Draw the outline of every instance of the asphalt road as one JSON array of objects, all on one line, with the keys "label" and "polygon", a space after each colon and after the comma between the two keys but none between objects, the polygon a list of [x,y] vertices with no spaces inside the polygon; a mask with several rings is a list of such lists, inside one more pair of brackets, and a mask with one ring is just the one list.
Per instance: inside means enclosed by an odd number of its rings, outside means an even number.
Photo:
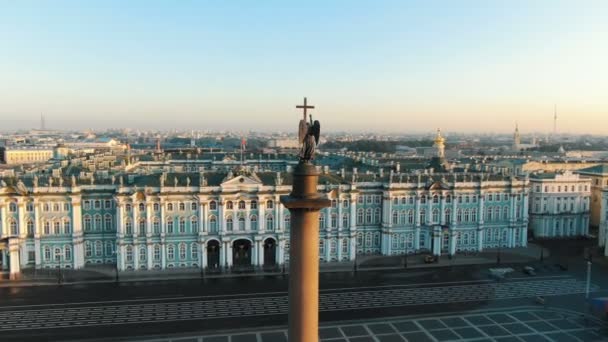
[{"label": "asphalt road", "polygon": [[[0,288],[0,336],[2,341],[19,340],[64,340],[90,338],[116,338],[124,336],[135,336],[223,330],[285,325],[287,321],[287,276],[234,278],[126,283],[115,284],[111,283],[79,285]],[[530,305],[536,296],[544,295],[552,305],[571,308],[584,302],[586,264],[577,256],[567,256],[568,270],[564,271],[553,265],[552,259],[547,259],[535,278],[520,272],[522,265],[499,265],[515,269],[507,279],[499,282],[489,278],[487,269],[494,266],[465,266],[424,270],[372,271],[353,273],[321,273],[320,317],[322,322],[339,321],[411,314],[457,311],[472,309]],[[605,269],[594,269],[593,292],[608,288]]]}]

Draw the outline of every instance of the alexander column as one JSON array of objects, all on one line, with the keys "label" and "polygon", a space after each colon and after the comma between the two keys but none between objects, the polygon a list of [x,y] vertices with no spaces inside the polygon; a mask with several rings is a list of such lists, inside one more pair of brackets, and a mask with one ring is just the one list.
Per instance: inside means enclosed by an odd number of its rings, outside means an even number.
[{"label": "alexander column", "polygon": [[299,124],[298,138],[301,145],[298,165],[294,168],[292,192],[287,196],[281,196],[281,201],[285,207],[289,209],[291,214],[290,249],[289,300],[289,323],[288,342],[311,342],[318,341],[319,291],[319,210],[330,206],[330,200],[317,192],[318,174],[316,168],[312,162],[319,139],[320,129],[319,121],[307,121],[307,110],[315,107],[309,106],[305,97],[304,104],[295,108],[303,108],[303,118]]}]

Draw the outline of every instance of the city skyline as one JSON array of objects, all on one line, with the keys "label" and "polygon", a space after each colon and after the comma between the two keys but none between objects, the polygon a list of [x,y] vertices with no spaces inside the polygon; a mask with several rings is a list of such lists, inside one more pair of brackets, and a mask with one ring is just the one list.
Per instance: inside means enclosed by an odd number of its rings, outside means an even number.
[{"label": "city skyline", "polygon": [[608,88],[608,70],[602,62],[608,59],[608,48],[601,44],[608,26],[604,21],[608,8],[602,1],[581,3],[562,1],[521,2],[520,6],[474,1],[434,4],[384,1],[378,4],[344,2],[293,4],[270,2],[263,5],[238,2],[225,4],[132,2],[127,5],[116,2],[94,2],[87,7],[71,2],[54,3],[24,2],[1,6],[0,33],[4,47],[0,60],[0,71],[4,81],[0,86],[0,112],[5,130],[38,127],[40,113],[46,114],[49,127],[71,129],[124,127],[227,130],[288,130],[299,116],[295,107],[305,95],[318,109],[311,113],[323,118],[324,131],[431,131],[437,128],[459,132],[512,132],[517,121],[521,132],[553,132],[553,105],[558,105],[558,132],[604,134],[603,116],[608,106],[603,90]]}]

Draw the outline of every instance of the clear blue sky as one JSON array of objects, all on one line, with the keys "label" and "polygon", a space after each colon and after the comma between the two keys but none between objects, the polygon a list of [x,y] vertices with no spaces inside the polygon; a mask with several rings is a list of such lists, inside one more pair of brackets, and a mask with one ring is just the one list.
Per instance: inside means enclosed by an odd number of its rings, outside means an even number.
[{"label": "clear blue sky", "polygon": [[319,109],[313,112],[327,130],[432,131],[436,126],[448,131],[512,131],[516,120],[522,132],[551,130],[554,103],[558,105],[559,130],[573,132],[608,133],[608,1],[173,1],[0,1],[0,115],[4,128],[37,127],[40,113],[44,113],[51,128],[119,127],[229,129],[293,129],[298,116],[294,107],[305,95]]}]

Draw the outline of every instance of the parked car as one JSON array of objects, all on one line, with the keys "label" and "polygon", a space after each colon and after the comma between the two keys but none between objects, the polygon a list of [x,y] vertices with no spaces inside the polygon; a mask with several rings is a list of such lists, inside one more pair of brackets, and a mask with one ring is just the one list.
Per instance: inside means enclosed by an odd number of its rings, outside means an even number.
[{"label": "parked car", "polygon": [[425,255],[424,262],[427,263],[432,263],[436,262],[436,257],[432,255],[427,255],[426,257]]},{"label": "parked car", "polygon": [[526,266],[523,268],[523,272],[528,275],[531,276],[535,276],[536,274],[536,272],[534,268],[530,266]]}]

